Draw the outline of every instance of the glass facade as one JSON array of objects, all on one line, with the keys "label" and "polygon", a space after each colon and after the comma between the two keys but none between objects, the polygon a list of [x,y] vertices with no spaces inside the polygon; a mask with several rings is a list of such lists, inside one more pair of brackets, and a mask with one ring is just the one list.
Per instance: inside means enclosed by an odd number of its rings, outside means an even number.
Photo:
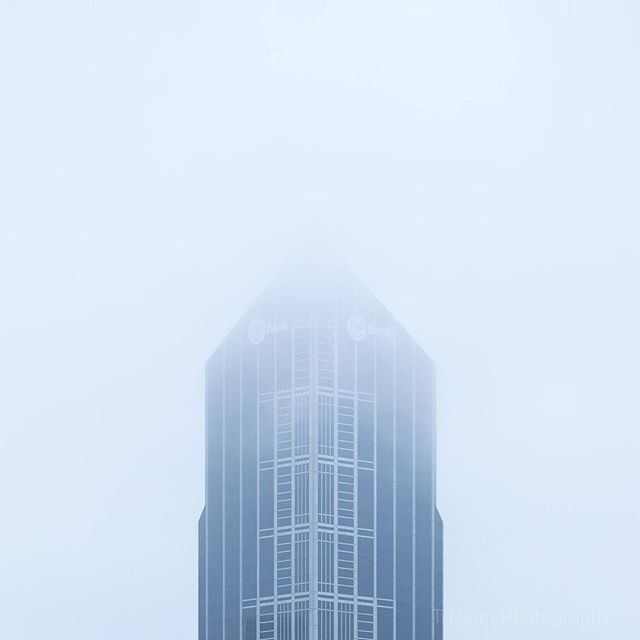
[{"label": "glass facade", "polygon": [[435,373],[432,361],[361,284],[330,275],[320,277],[287,277],[267,291],[206,363],[206,505],[199,522],[199,640],[442,640],[442,524],[435,501]]}]

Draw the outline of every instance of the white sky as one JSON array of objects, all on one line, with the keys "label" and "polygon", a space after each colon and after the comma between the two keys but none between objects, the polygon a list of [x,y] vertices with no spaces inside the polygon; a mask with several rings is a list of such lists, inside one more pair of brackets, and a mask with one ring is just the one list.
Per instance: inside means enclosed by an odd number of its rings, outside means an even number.
[{"label": "white sky", "polygon": [[[0,637],[16,640],[130,640],[196,638],[196,523],[203,501],[203,365],[206,358],[289,254],[310,241],[337,249],[437,362],[439,374],[439,500],[445,523],[447,640],[626,639],[638,625],[640,412],[638,406],[639,318],[640,92],[638,81],[640,4],[631,0],[445,1],[280,0],[235,2],[122,0],[95,2],[1,0],[0,19]],[[592,615],[578,626],[569,614]]]}]

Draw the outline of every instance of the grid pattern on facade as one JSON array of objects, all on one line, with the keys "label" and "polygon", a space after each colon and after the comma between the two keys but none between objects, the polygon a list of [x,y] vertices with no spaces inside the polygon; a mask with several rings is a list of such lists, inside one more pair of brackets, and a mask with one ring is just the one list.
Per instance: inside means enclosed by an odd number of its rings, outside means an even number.
[{"label": "grid pattern on facade", "polygon": [[320,323],[317,329],[317,352],[318,374],[318,385],[321,387],[333,387],[334,381],[334,329],[331,323],[328,324]]},{"label": "grid pattern on facade", "polygon": [[308,524],[309,520],[309,462],[302,462],[295,465],[295,525]]},{"label": "grid pattern on facade", "polygon": [[318,640],[333,640],[334,628],[334,602],[320,599],[318,603]]},{"label": "grid pattern on facade", "polygon": [[278,528],[291,527],[291,511],[292,489],[291,464],[277,467],[277,524]]},{"label": "grid pattern on facade", "polygon": [[274,605],[262,605],[260,608],[260,640],[274,640],[275,622],[274,609]]},{"label": "grid pattern on facade", "polygon": [[319,531],[318,534],[318,588],[319,592],[332,593],[334,590],[334,536],[333,532]]},{"label": "grid pattern on facade", "polygon": [[330,525],[334,523],[334,463],[320,462],[318,465],[318,522],[322,524],[326,524]]},{"label": "grid pattern on facade", "polygon": [[338,553],[338,593],[342,595],[354,595],[354,537],[352,533],[338,534],[338,543],[337,547]]},{"label": "grid pattern on facade", "polygon": [[295,602],[294,619],[295,635],[295,640],[309,640],[309,600],[299,600]]},{"label": "grid pattern on facade", "polygon": [[354,455],[354,399],[341,396],[338,400],[338,455],[340,458],[353,459]]},{"label": "grid pattern on facade", "polygon": [[295,534],[295,570],[294,574],[295,584],[295,593],[303,593],[309,590],[309,531],[297,531]]},{"label": "grid pattern on facade", "polygon": [[290,594],[292,591],[292,548],[291,533],[278,535],[277,550],[277,595]]},{"label": "grid pattern on facade", "polygon": [[[358,612],[358,640],[373,640],[374,636],[374,623],[373,606],[359,604],[357,608]],[[382,636],[378,632],[378,637],[382,639],[387,636]]]},{"label": "grid pattern on facade", "polygon": [[277,603],[277,640],[294,640],[292,633],[292,606],[290,602]]},{"label": "grid pattern on facade", "polygon": [[292,402],[290,396],[286,396],[279,399],[277,405],[277,459],[283,459],[290,458],[292,449]]},{"label": "grid pattern on facade", "polygon": [[319,455],[334,456],[334,405],[333,396],[325,394],[319,394],[318,403],[318,451]]},{"label": "grid pattern on facade", "polygon": [[353,528],[354,524],[354,467],[344,464],[338,464],[338,524],[343,527],[348,527]]},{"label": "grid pattern on facade", "polygon": [[199,532],[200,560],[207,570],[200,570],[199,640],[442,640],[442,624],[434,609],[442,607],[442,525],[436,510],[433,471],[432,373],[429,359],[420,355],[410,340],[383,329],[388,321],[364,310],[365,337],[358,319],[348,331],[357,302],[342,300],[331,314],[327,304],[319,314],[297,310],[269,315],[262,337],[225,347],[224,363],[207,387],[208,477],[207,510],[210,515]]},{"label": "grid pattern on facade", "polygon": [[295,456],[304,456],[309,454],[309,396],[306,394],[296,395],[295,406]]},{"label": "grid pattern on facade", "polygon": [[294,330],[295,384],[296,388],[304,387],[309,385],[310,362],[310,327],[306,324],[301,326],[296,326]]},{"label": "grid pattern on facade", "polygon": [[338,602],[338,636],[337,640],[354,640],[354,606],[352,603]]}]

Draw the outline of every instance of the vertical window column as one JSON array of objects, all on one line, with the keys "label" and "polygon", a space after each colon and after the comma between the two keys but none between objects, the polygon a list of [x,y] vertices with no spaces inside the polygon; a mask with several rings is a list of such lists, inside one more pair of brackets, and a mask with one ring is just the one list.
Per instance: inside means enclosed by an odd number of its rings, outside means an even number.
[{"label": "vertical window column", "polygon": [[309,462],[303,462],[295,465],[295,525],[309,524]]},{"label": "vertical window column", "polygon": [[280,528],[286,528],[291,526],[291,518],[292,506],[291,504],[292,490],[291,465],[279,466],[277,472],[277,526]]},{"label": "vertical window column", "polygon": [[277,603],[277,640],[293,640],[292,629],[292,607],[290,602]]},{"label": "vertical window column", "polygon": [[291,533],[279,534],[277,538],[277,595],[291,594],[292,590],[292,544]]},{"label": "vertical window column", "polygon": [[295,602],[294,622],[295,628],[295,640],[309,640],[309,600],[300,600]]},{"label": "vertical window column", "polygon": [[354,640],[354,605],[350,603],[338,602],[338,636],[337,640]]},{"label": "vertical window column", "polygon": [[295,402],[295,446],[294,455],[297,457],[309,455],[309,398],[308,394],[296,395]]},{"label": "vertical window column", "polygon": [[334,628],[334,602],[320,599],[318,603],[318,640],[334,640],[333,634]]},{"label": "vertical window column", "polygon": [[334,538],[333,533],[324,531],[319,531],[318,536],[319,553],[318,554],[318,591],[326,593],[333,593],[334,587]]},{"label": "vertical window column", "polygon": [[338,538],[338,593],[341,595],[354,595],[354,538],[353,534],[347,534],[339,533]]},{"label": "vertical window column", "polygon": [[294,575],[295,587],[295,593],[301,593],[308,592],[309,588],[309,531],[295,532],[295,571]]},{"label": "vertical window column", "polygon": [[318,401],[318,452],[320,455],[333,456],[334,452],[334,400],[332,396],[325,394],[320,394]]},{"label": "vertical window column", "polygon": [[342,397],[338,399],[338,457],[353,460],[354,456],[354,399]]},{"label": "vertical window column", "polygon": [[354,467],[341,464],[338,467],[338,526],[347,527],[353,528],[354,524]]},{"label": "vertical window column", "polygon": [[262,605],[260,608],[260,631],[259,640],[274,640],[274,626],[275,622],[274,617],[274,605]]},{"label": "vertical window column", "polygon": [[318,466],[318,519],[320,524],[332,525],[334,522],[334,465],[331,463],[320,462]]}]

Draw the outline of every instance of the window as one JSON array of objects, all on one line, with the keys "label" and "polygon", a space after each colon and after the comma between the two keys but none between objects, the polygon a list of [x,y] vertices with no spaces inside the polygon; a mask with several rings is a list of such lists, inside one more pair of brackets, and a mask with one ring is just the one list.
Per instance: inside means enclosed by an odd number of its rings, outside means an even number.
[{"label": "window", "polygon": [[374,542],[373,538],[360,536],[358,539],[358,589],[359,595],[367,597],[373,597],[374,593],[373,594]]},{"label": "window", "polygon": [[376,547],[377,561],[377,597],[382,598],[394,598],[393,583],[393,552],[394,500],[393,483],[394,453],[393,426],[394,422],[392,393],[393,383],[389,367],[384,365],[391,360],[391,354],[381,346],[378,350],[381,366],[377,367],[378,380],[377,385],[377,426],[376,436],[377,440],[376,487],[376,529],[377,543]]},{"label": "window", "polygon": [[295,525],[306,524],[309,522],[309,464],[306,462],[295,464]]},{"label": "window", "polygon": [[320,592],[333,592],[334,586],[334,538],[332,533],[328,532],[320,531],[318,535],[318,587]]},{"label": "window", "polygon": [[243,623],[243,640],[255,640],[256,636],[256,612],[255,607],[250,607],[252,608],[243,609],[242,615]]},{"label": "window", "polygon": [[333,640],[334,603],[330,601],[318,600],[318,640]]},{"label": "window", "polygon": [[260,640],[274,640],[274,609],[273,605],[264,605],[260,607]]},{"label": "window", "polygon": [[294,329],[295,372],[295,384],[297,388],[309,385],[310,357],[310,330],[308,326],[299,326]]},{"label": "window", "polygon": [[373,403],[366,401],[359,401],[358,406],[358,457],[360,460],[373,461],[374,457],[374,424]]},{"label": "window", "polygon": [[354,468],[346,465],[339,465],[338,470],[338,524],[341,526],[353,527],[354,523]]},{"label": "window", "polygon": [[273,512],[274,508],[274,469],[264,469],[260,471],[260,506],[259,521],[260,529],[264,530],[273,529],[274,525],[274,516]]},{"label": "window", "polygon": [[291,465],[277,468],[277,523],[278,527],[291,527]]},{"label": "window", "polygon": [[260,597],[273,596],[274,578],[274,541],[273,536],[259,539],[260,557],[260,582]]},{"label": "window", "polygon": [[393,608],[378,607],[377,624],[377,636],[380,638],[393,638]]},{"label": "window", "polygon": [[308,455],[309,451],[309,399],[307,395],[296,396],[295,415],[295,455],[298,456]]},{"label": "window", "polygon": [[291,603],[286,602],[277,604],[277,640],[292,640]]},{"label": "window", "polygon": [[295,601],[295,640],[309,640],[309,600]]},{"label": "window", "polygon": [[260,438],[260,461],[271,461],[274,457],[274,434],[273,429],[274,425],[273,406],[273,401],[265,401],[260,403],[260,422],[259,426]]},{"label": "window", "polygon": [[317,339],[317,349],[318,383],[320,386],[329,387],[333,387],[334,383],[334,330],[331,324],[318,326]]},{"label": "window", "polygon": [[277,449],[278,459],[285,459],[291,457],[292,449],[292,402],[290,397],[285,397],[278,400],[277,407]]},{"label": "window", "polygon": [[353,399],[345,398],[338,398],[338,456],[344,458],[353,459],[354,455],[354,403]]},{"label": "window", "polygon": [[344,534],[339,534],[338,539],[338,593],[341,594],[353,595],[354,589],[354,539],[352,535]]},{"label": "window", "polygon": [[358,471],[358,529],[364,529],[373,530],[374,526],[373,522],[374,518],[374,487],[373,470],[365,469],[360,468]]},{"label": "window", "polygon": [[[373,640],[373,607],[365,605],[358,605],[358,640]],[[382,632],[379,626],[377,636],[382,639],[393,639],[393,625],[390,630],[386,632]]]},{"label": "window", "polygon": [[349,603],[338,602],[338,640],[354,640],[354,624],[353,605]]},{"label": "window", "polygon": [[320,462],[318,465],[318,518],[320,524],[333,524],[334,520],[334,468],[333,464]]},{"label": "window", "polygon": [[333,397],[320,393],[318,403],[318,430],[319,434],[318,451],[320,455],[334,456],[334,402]]},{"label": "window", "polygon": [[277,550],[277,595],[291,593],[292,569],[291,534],[278,535]]},{"label": "window", "polygon": [[[277,364],[277,388],[280,390],[291,387],[291,370],[292,366],[291,357],[291,334],[289,330],[280,331],[276,334]],[[286,318],[279,319],[286,323]]]},{"label": "window", "polygon": [[294,578],[295,584],[295,593],[301,593],[309,590],[309,532],[296,532],[295,537],[295,574]]}]

